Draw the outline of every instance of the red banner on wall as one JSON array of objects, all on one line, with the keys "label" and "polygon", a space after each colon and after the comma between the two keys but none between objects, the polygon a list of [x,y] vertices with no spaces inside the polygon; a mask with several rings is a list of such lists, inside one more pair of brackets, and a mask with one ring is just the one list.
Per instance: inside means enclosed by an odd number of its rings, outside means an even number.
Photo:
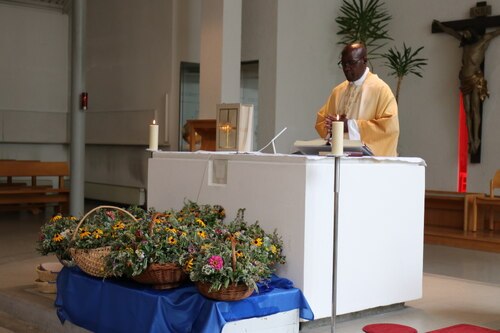
[{"label": "red banner on wall", "polygon": [[467,178],[468,156],[468,133],[466,121],[466,117],[465,110],[463,104],[463,97],[460,91],[459,123],[458,134],[458,181],[457,192],[467,192]]}]

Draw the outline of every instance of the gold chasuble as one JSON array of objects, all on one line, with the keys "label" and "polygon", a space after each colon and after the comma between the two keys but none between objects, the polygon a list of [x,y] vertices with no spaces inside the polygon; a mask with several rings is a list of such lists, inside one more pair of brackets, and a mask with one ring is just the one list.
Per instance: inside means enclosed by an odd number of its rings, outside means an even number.
[{"label": "gold chasuble", "polygon": [[397,146],[399,134],[398,107],[395,98],[389,86],[376,75],[369,72],[365,80],[361,85],[356,85],[347,81],[347,80],[335,87],[326,103],[320,110],[317,115],[316,124],[315,128],[321,137],[326,137],[327,131],[324,125],[325,116],[328,114],[334,115],[346,115],[347,118],[356,120],[362,142],[368,146],[373,152],[375,156],[397,156]]}]

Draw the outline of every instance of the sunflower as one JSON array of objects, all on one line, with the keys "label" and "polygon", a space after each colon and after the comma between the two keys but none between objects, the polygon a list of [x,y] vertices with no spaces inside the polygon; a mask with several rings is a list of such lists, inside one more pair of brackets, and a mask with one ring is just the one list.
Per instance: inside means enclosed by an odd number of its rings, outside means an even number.
[{"label": "sunflower", "polygon": [[196,221],[201,227],[205,228],[206,226],[205,222],[201,219],[199,218],[197,218]]},{"label": "sunflower", "polygon": [[262,238],[257,238],[253,240],[253,245],[257,246],[258,247],[262,246],[263,243]]},{"label": "sunflower", "polygon": [[201,238],[205,239],[207,237],[207,233],[205,231],[199,230],[198,232],[197,230],[197,235]]},{"label": "sunflower", "polygon": [[170,245],[174,245],[178,242],[177,241],[173,236],[169,236],[171,237],[168,237],[168,244]]},{"label": "sunflower", "polygon": [[65,237],[62,235],[58,233],[59,234],[55,234],[52,239],[54,242],[58,242],[62,241]]},{"label": "sunflower", "polygon": [[80,233],[80,238],[85,238],[89,236],[90,236],[91,233],[88,231],[84,231]]}]

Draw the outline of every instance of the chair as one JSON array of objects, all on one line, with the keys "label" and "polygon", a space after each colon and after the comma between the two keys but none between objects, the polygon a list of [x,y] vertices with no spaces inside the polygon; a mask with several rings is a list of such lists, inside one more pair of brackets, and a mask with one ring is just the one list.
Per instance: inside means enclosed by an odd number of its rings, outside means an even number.
[{"label": "chair", "polygon": [[478,206],[482,206],[489,207],[489,230],[494,230],[494,226],[495,208],[500,206],[500,196],[495,196],[494,192],[496,189],[500,189],[500,169],[496,171],[496,172],[493,178],[490,182],[490,191],[489,196],[479,197],[481,196],[474,197],[473,206],[473,231],[477,231],[478,210]]}]

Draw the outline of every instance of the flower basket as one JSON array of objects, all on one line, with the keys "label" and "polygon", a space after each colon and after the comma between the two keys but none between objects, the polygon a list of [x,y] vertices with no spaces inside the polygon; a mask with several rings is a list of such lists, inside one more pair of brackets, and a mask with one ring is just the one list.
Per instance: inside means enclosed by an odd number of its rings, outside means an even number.
[{"label": "flower basket", "polygon": [[[72,258],[75,263],[81,270],[90,275],[97,277],[107,277],[106,262],[107,257],[111,251],[111,246],[104,246],[102,247],[81,249],[72,247],[69,249]],[[84,215],[76,227],[73,233],[73,241],[80,227],[90,215],[102,209],[113,209],[124,213],[137,222],[136,218],[126,210],[113,206],[99,206],[89,211],[86,215]]]},{"label": "flower basket", "polygon": [[235,301],[244,299],[248,297],[252,294],[254,290],[246,285],[241,283],[234,285],[230,285],[226,288],[222,287],[222,288],[216,291],[210,291],[211,284],[200,282],[196,282],[195,284],[199,292],[204,296],[208,298],[217,300],[222,301]]},{"label": "flower basket", "polygon": [[[222,286],[219,290],[213,290],[211,283],[207,283],[202,281],[196,281],[195,284],[199,292],[204,296],[208,298],[217,300],[222,301],[234,301],[241,300],[248,297],[253,293],[254,289],[249,287],[246,283],[239,283],[231,284],[226,287]],[[236,241],[234,237],[231,237],[231,266],[233,271],[236,271]]]},{"label": "flower basket", "polygon": [[169,289],[177,287],[183,282],[187,280],[187,276],[179,266],[175,263],[170,263],[162,264],[155,263],[148,265],[147,269],[140,274],[132,277],[134,281],[144,284],[152,284],[154,289]]},{"label": "flower basket", "polygon": [[[188,278],[188,277],[177,263],[151,263],[141,274],[132,276],[133,280],[140,283],[153,285],[153,289],[169,289],[177,287]],[[161,216],[166,216],[166,214],[156,213],[152,218],[148,228],[149,235],[153,237],[155,221]]]}]

